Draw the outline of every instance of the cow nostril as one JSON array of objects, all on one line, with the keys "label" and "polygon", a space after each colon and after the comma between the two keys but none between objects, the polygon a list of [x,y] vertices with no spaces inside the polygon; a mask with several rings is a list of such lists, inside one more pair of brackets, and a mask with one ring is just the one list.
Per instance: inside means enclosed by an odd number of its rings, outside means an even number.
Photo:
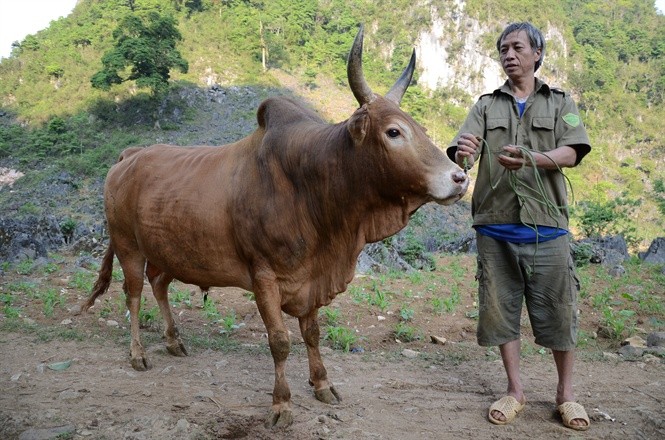
[{"label": "cow nostril", "polygon": [[454,182],[460,184],[465,182],[467,178],[467,174],[462,171],[454,172],[452,177]]}]

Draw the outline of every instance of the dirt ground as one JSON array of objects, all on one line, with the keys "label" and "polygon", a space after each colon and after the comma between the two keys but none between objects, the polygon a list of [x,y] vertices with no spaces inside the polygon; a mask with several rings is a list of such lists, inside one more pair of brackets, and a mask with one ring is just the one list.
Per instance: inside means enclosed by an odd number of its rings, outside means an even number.
[{"label": "dirt ground", "polygon": [[[332,303],[345,325],[359,335],[350,353],[331,348],[330,340],[322,340],[323,357],[329,376],[344,400],[338,405],[326,405],[316,400],[308,383],[307,355],[294,318],[286,318],[293,333],[287,375],[292,394],[294,422],[288,429],[272,430],[263,426],[271,401],[274,372],[263,325],[249,294],[235,289],[212,289],[210,295],[221,317],[235,315],[234,326],[223,335],[221,325],[204,312],[201,295],[196,291],[190,302],[177,304],[174,308],[189,357],[170,357],[161,340],[161,317],[141,333],[154,367],[146,372],[133,371],[128,361],[129,332],[120,297],[121,283],[117,282],[89,313],[76,317],[68,310],[87,295],[83,290],[71,287],[75,272],[67,265],[48,275],[9,276],[2,280],[3,290],[27,285],[56,288],[63,299],[48,318],[43,311],[44,295],[20,306],[21,317],[0,319],[0,439],[23,439],[295,439],[649,439],[665,438],[665,365],[659,357],[630,362],[609,354],[612,350],[595,341],[579,349],[574,390],[593,421],[588,432],[576,432],[563,427],[555,411],[556,374],[550,353],[532,344],[527,322],[524,328],[522,367],[528,402],[524,411],[509,426],[495,426],[487,421],[487,407],[505,392],[504,372],[497,351],[478,347],[474,338],[473,257],[456,257],[462,273],[447,276],[444,269],[418,280],[362,277]],[[464,286],[460,302],[452,312],[433,313],[430,300],[435,291],[449,291],[455,283]],[[399,342],[393,332],[403,310],[413,311],[409,323],[418,329],[420,338],[411,342]],[[381,286],[391,301],[382,308],[357,301],[363,291]],[[591,312],[582,311],[582,326],[590,332],[596,324]],[[147,286],[145,311],[155,305]],[[445,345],[431,343],[431,335],[446,339]],[[191,286],[179,285],[177,292],[194,292]],[[450,262],[442,260],[436,264],[442,269]]]}]

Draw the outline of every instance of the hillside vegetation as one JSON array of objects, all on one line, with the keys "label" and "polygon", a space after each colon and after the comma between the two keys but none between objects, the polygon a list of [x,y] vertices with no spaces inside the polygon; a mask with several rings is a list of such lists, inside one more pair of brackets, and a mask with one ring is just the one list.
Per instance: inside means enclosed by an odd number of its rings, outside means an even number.
[{"label": "hillside vegetation", "polygon": [[[366,26],[364,68],[368,81],[379,94],[385,92],[404,68],[419,33],[432,26],[432,9],[456,11],[483,29],[482,48],[494,58],[494,40],[508,21],[529,20],[546,31],[554,27],[564,36],[564,47],[554,47],[568,62],[543,66],[567,81],[561,85],[575,94],[594,148],[581,167],[568,171],[574,190],[573,223],[579,235],[623,234],[636,249],[643,249],[665,230],[665,142],[662,135],[665,91],[665,18],[655,12],[653,0],[569,0],[554,2],[503,0],[434,1],[304,0],[81,0],[70,16],[52,22],[50,27],[15,44],[11,57],[0,62],[0,167],[15,168],[26,174],[11,189],[0,189],[0,217],[51,214],[82,220],[74,201],[68,210],[28,200],[63,173],[76,189],[75,196],[98,191],[100,182],[119,152],[128,145],[161,142],[215,144],[239,138],[253,129],[254,113],[246,104],[277,92],[302,95],[328,119],[339,121],[348,117],[355,103],[346,83],[346,55],[360,23]],[[145,21],[151,13],[173,18],[181,37],[176,48],[189,69],[171,70],[169,93],[157,94],[131,80],[104,90],[91,87],[91,79],[102,67],[102,57],[115,46],[113,31],[130,15]],[[429,90],[418,84],[417,77],[404,98],[403,107],[428,129],[432,137],[443,147],[453,136],[476,97],[463,91],[447,89]],[[207,92],[213,85],[227,97],[227,117],[213,118],[206,112]],[[452,32],[448,37],[454,46],[460,37]]]}]

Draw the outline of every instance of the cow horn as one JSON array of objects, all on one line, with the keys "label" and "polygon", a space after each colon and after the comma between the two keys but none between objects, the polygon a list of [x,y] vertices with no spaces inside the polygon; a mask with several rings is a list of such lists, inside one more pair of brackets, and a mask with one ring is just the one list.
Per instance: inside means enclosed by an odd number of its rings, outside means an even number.
[{"label": "cow horn", "polygon": [[403,72],[399,78],[389,91],[384,97],[398,105],[400,104],[401,100],[407,89],[411,81],[414,72],[416,59],[416,53],[414,48],[411,56],[410,61],[408,65]]},{"label": "cow horn", "polygon": [[363,38],[364,29],[362,24],[356,36],[348,58],[347,67],[347,75],[350,87],[354,95],[360,106],[369,103],[374,100],[374,95],[364,78],[362,70],[362,60]]}]

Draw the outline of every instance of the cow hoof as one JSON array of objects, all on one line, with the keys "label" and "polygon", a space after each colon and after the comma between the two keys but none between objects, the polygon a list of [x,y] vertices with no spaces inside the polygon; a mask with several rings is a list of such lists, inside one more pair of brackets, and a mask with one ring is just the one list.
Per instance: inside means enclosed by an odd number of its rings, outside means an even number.
[{"label": "cow hoof", "polygon": [[171,345],[167,345],[167,349],[170,354],[174,356],[181,357],[189,356],[188,355],[188,353],[183,343],[182,342]]},{"label": "cow hoof", "polygon": [[131,358],[131,364],[134,369],[138,371],[144,371],[148,370],[152,368],[152,365],[148,358],[144,357],[139,357],[135,358]]},{"label": "cow hoof", "polygon": [[275,429],[285,428],[291,425],[293,421],[293,415],[291,410],[287,409],[277,412],[271,409],[270,413],[265,423],[265,427],[268,429],[274,428]]},{"label": "cow hoof", "polygon": [[342,401],[342,399],[333,386],[329,387],[331,388],[326,388],[318,390],[315,390],[315,395],[316,399],[324,403],[329,404],[336,404]]}]

